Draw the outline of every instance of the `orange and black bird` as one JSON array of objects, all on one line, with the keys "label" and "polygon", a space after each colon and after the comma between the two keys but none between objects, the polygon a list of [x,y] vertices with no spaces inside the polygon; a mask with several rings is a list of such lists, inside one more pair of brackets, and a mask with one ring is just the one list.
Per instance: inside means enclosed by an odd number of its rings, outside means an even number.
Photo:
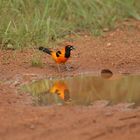
[{"label": "orange and black bird", "polygon": [[[66,46],[62,49],[57,51],[53,51],[47,48],[40,46],[42,47],[38,47],[40,48],[38,49],[52,56],[53,60],[57,63],[58,70],[60,73],[60,69],[59,64],[65,64],[67,61],[71,55],[71,51],[75,49],[75,47],[71,45],[68,45]],[[68,67],[66,65],[65,65],[66,67],[67,69]]]}]

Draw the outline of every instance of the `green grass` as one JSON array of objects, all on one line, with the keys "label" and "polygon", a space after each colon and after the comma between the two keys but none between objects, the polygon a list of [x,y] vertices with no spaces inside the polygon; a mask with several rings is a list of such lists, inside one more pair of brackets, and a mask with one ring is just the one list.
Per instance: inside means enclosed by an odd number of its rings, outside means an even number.
[{"label": "green grass", "polygon": [[18,49],[21,49],[25,47],[34,47],[39,45],[43,45],[47,46],[47,44],[51,42],[55,42],[60,39],[65,38],[66,35],[70,33],[76,33],[79,31],[87,31],[92,34],[97,35],[101,35],[104,28],[114,29],[116,20],[121,20],[125,18],[130,18],[140,19],[139,13],[140,11],[140,1],[136,0],[77,0],[30,0],[32,1],[26,0],[0,0],[0,20],[1,18],[0,26],[0,43],[1,48],[8,48],[7,46]]},{"label": "green grass", "polygon": [[31,66],[34,67],[43,67],[43,62],[40,55],[37,53],[35,53],[32,58],[31,61]]}]

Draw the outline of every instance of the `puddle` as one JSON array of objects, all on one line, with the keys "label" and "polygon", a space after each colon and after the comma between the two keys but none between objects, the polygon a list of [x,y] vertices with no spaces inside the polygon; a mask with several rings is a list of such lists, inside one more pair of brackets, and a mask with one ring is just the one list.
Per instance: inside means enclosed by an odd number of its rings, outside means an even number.
[{"label": "puddle", "polygon": [[33,82],[29,84],[22,86],[22,90],[25,92],[31,93],[33,97],[33,101],[35,105],[50,105],[55,104],[60,105],[69,104],[86,105],[90,105],[99,100],[107,100],[111,104],[124,103],[128,102],[129,103],[135,103],[135,105],[140,105],[140,76],[133,75],[125,76],[104,76],[102,72],[101,77],[97,76],[90,76],[86,75],[86,76],[83,75],[69,78],[59,79],[47,79]]}]

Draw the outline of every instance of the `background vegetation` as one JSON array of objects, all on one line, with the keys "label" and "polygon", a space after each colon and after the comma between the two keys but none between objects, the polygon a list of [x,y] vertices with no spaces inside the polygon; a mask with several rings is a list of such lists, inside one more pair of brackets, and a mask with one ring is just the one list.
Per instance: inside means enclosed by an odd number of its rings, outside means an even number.
[{"label": "background vegetation", "polygon": [[97,35],[102,34],[102,30],[105,28],[111,29],[115,27],[115,21],[131,17],[131,18],[140,19],[139,13],[140,13],[140,0],[30,0],[0,0],[0,43],[1,48],[9,48],[11,47],[20,49],[24,47],[28,47],[32,46],[43,45],[47,46],[47,44],[51,42],[55,42],[59,39],[64,38],[67,34],[72,33],[76,33],[80,31],[87,31],[92,34]]}]

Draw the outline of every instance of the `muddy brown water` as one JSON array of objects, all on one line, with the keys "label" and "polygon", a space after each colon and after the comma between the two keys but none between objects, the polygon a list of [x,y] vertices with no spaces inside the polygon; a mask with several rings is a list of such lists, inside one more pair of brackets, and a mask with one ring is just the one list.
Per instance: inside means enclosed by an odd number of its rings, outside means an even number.
[{"label": "muddy brown water", "polygon": [[99,100],[106,100],[110,103],[108,104],[127,103],[125,102],[131,103],[135,103],[135,105],[140,105],[140,76],[138,75],[129,75],[125,76],[123,75],[109,76],[105,74],[99,76],[83,75],[72,77],[52,79],[46,79],[33,82],[26,85],[22,86],[22,90],[25,92],[31,93],[33,97],[33,103],[36,105],[50,105],[54,104],[61,105],[69,104],[84,105],[90,105]]}]

